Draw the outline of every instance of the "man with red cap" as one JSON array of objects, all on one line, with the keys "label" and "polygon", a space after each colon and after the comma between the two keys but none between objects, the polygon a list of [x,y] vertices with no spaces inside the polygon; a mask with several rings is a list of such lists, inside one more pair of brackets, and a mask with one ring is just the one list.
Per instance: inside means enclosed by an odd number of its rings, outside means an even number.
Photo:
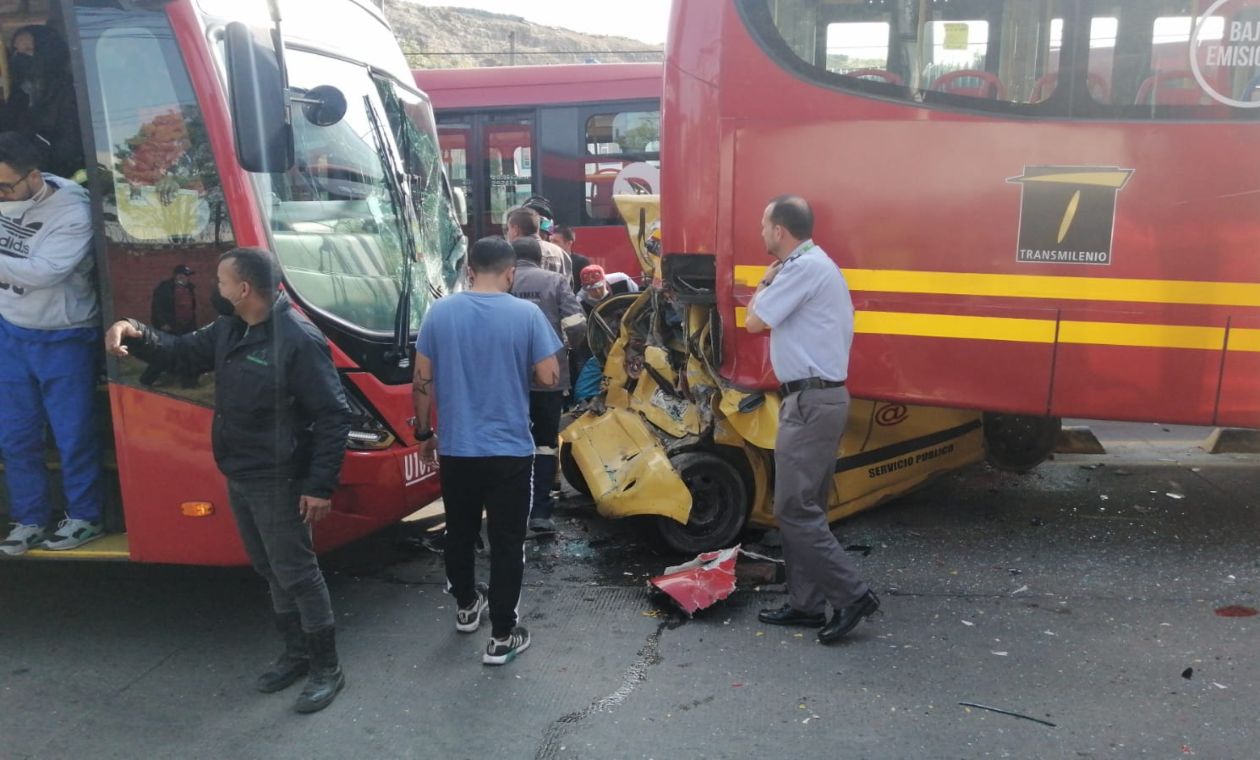
[{"label": "man with red cap", "polygon": [[622,272],[606,273],[603,267],[597,264],[592,264],[581,270],[581,278],[582,289],[580,294],[581,300],[588,312],[600,302],[612,295],[616,295],[639,292],[639,287],[630,276]]}]

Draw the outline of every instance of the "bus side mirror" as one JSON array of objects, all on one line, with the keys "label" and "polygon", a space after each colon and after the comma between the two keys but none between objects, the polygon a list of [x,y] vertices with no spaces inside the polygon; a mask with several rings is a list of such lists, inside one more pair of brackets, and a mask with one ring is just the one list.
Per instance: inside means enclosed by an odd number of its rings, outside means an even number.
[{"label": "bus side mirror", "polygon": [[232,22],[225,29],[225,56],[229,91],[228,95],[238,160],[246,171],[264,173],[285,172],[294,165],[294,147],[284,73],[276,50],[259,42],[244,23]]}]

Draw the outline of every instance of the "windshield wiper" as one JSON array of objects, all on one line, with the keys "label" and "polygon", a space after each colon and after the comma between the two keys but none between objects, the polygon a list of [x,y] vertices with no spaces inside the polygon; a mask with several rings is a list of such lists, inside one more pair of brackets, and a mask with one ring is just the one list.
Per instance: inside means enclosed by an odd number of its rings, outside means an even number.
[{"label": "windshield wiper", "polygon": [[370,97],[364,95],[365,108],[376,146],[378,157],[382,164],[390,197],[400,219],[400,231],[403,248],[403,274],[394,322],[394,343],[392,355],[387,355],[388,360],[397,361],[397,366],[402,369],[410,368],[410,317],[413,292],[413,268],[416,246],[413,223],[414,210],[410,202],[410,190],[400,169],[401,165],[394,153]]}]

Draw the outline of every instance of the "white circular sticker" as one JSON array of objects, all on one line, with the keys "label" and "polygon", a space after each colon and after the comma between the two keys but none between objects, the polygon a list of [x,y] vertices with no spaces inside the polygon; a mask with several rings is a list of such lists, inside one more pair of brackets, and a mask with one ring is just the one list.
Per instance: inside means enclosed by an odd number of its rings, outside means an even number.
[{"label": "white circular sticker", "polygon": [[617,175],[613,183],[613,195],[647,195],[659,193],[660,188],[660,169],[646,162],[635,162],[626,165]]},{"label": "white circular sticker", "polygon": [[[1221,39],[1209,41],[1203,51],[1207,65],[1227,70],[1238,68],[1260,66],[1260,20],[1242,20],[1236,19],[1226,21]],[[1220,103],[1237,108],[1260,108],[1260,101],[1240,100],[1221,93],[1209,82],[1203,73],[1199,55],[1200,39],[1209,19],[1213,18],[1222,7],[1235,0],[1215,0],[1197,20],[1190,42],[1189,54],[1191,70],[1197,82],[1204,92]],[[1256,88],[1254,83],[1242,97],[1249,97]],[[1248,82],[1255,83],[1257,79],[1253,78]]]}]

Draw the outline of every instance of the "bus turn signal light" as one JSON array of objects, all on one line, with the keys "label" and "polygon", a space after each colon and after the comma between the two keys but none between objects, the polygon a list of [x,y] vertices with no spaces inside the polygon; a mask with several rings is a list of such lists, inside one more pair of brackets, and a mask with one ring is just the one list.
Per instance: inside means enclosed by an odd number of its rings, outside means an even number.
[{"label": "bus turn signal light", "polygon": [[186,517],[206,517],[214,514],[214,506],[211,502],[203,501],[182,502],[180,506],[182,515]]}]

